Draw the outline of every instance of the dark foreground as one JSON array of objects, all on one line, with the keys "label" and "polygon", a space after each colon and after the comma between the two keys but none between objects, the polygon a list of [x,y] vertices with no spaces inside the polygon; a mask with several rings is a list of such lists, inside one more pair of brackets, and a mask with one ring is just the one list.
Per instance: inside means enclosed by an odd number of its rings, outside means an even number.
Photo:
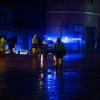
[{"label": "dark foreground", "polygon": [[18,55],[16,56],[12,56],[0,57],[0,100],[100,100],[100,91],[99,93],[100,87],[100,60],[100,56],[96,55],[92,56],[87,56],[87,57],[75,54],[73,55],[67,55],[64,59],[63,65],[62,69],[58,70],[57,71],[53,65],[53,63],[52,56],[49,56],[48,59],[43,59],[45,60],[36,57],[28,56],[22,56]]}]

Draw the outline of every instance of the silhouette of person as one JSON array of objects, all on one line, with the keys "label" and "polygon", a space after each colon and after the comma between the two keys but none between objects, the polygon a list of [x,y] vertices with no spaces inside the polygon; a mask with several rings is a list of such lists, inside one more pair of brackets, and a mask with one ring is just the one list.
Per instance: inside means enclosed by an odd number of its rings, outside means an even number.
[{"label": "silhouette of person", "polygon": [[54,46],[54,49],[55,61],[54,65],[58,66],[62,66],[62,59],[63,57],[66,53],[66,49],[63,42],[62,43],[60,38],[57,38],[57,41]]}]

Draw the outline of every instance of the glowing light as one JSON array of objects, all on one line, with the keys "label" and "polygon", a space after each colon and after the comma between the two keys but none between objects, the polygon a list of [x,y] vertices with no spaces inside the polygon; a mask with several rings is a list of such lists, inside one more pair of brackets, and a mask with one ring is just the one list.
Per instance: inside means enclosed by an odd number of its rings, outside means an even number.
[{"label": "glowing light", "polygon": [[22,52],[19,53],[25,55],[29,52],[26,51]]},{"label": "glowing light", "polygon": [[41,80],[42,78],[43,80],[44,75],[42,72],[40,75]]},{"label": "glowing light", "polygon": [[54,54],[54,58],[53,58],[55,62],[56,58]]},{"label": "glowing light", "polygon": [[52,40],[52,38],[48,37],[47,40]]},{"label": "glowing light", "polygon": [[[73,38],[65,36],[66,37],[62,37],[61,41],[62,39],[62,42],[67,43],[69,43],[77,41],[82,41],[82,38]],[[51,41],[55,42],[57,41],[57,37],[47,37],[47,40],[53,40]]]},{"label": "glowing light", "polygon": [[67,43],[69,42],[69,38],[67,37],[62,37],[62,42]]},{"label": "glowing light", "polygon": [[48,73],[49,73],[47,76],[47,80],[54,79],[56,78],[56,72],[54,71],[50,71],[52,70],[48,69]]},{"label": "glowing light", "polygon": [[8,50],[7,49],[5,53],[8,54],[11,52]]},{"label": "glowing light", "polygon": [[40,64],[42,68],[43,66],[43,54],[41,54]]},{"label": "glowing light", "polygon": [[48,75],[47,80],[47,85],[48,91],[49,91],[54,88],[56,88],[56,85],[55,81],[56,81],[54,76],[52,75]]},{"label": "glowing light", "polygon": [[53,40],[51,41],[56,42],[57,38],[55,37],[47,37],[47,40]]},{"label": "glowing light", "polygon": [[24,49],[20,50],[14,48],[13,51],[13,53],[14,51],[17,55],[19,51],[19,54],[26,55],[28,54],[28,50],[22,50]]},{"label": "glowing light", "polygon": [[74,41],[81,41],[83,39],[79,38],[70,38]]}]

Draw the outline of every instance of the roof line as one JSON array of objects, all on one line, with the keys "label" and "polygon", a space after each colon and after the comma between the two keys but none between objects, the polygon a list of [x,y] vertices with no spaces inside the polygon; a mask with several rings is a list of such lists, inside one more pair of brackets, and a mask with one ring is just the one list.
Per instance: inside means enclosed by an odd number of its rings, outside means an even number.
[{"label": "roof line", "polygon": [[60,14],[58,13],[63,14],[71,13],[74,14],[84,14],[93,15],[100,16],[100,13],[93,12],[89,11],[49,11],[46,13],[56,14]]}]

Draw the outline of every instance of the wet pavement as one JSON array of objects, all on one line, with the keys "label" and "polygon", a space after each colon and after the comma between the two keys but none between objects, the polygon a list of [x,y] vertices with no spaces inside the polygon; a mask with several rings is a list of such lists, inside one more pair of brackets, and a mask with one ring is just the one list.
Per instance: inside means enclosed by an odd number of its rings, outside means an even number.
[{"label": "wet pavement", "polygon": [[43,56],[38,57],[34,57],[29,55],[28,56],[24,55],[16,55],[18,56],[13,55],[11,56],[9,55],[5,57],[0,57],[0,100],[100,100],[100,91],[99,93],[100,87],[100,73],[99,75],[100,67],[100,56],[96,55],[90,56],[84,56],[80,54],[68,54],[70,55],[66,55],[63,60],[63,64],[62,69],[56,69],[53,64],[54,63],[52,54],[48,56],[47,59],[44,59]]}]

